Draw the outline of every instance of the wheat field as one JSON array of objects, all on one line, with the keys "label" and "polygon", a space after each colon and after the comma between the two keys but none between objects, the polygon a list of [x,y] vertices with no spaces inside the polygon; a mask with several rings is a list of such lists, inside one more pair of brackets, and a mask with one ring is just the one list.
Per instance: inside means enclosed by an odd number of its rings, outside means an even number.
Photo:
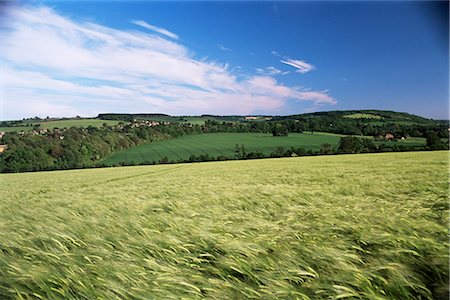
[{"label": "wheat field", "polygon": [[444,299],[448,297],[449,260],[448,227],[448,151],[327,156],[94,169],[0,175],[0,299],[330,299]]}]

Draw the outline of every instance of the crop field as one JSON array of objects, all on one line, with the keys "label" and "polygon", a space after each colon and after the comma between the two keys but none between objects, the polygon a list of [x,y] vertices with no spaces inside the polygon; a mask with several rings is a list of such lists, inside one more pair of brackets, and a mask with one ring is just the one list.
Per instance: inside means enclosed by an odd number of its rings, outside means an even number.
[{"label": "crop field", "polygon": [[[319,150],[321,145],[326,143],[331,144],[334,148],[338,146],[339,140],[343,135],[319,132],[314,134],[306,133],[291,133],[286,137],[274,137],[270,134],[252,133],[217,133],[190,135],[168,140],[161,141],[144,144],[137,146],[115,153],[101,162],[107,165],[113,165],[122,162],[135,162],[133,163],[157,162],[164,157],[167,157],[169,161],[188,160],[191,155],[196,155],[207,154],[211,157],[224,156],[230,158],[234,158],[235,154],[235,144],[243,145],[247,152],[252,152],[259,151],[266,155],[270,155],[278,147],[283,147],[287,150],[291,147],[301,147],[307,150]],[[412,138],[403,141],[393,142],[376,142],[378,145],[383,143],[390,144],[397,143],[398,145],[421,146],[425,144],[425,138]]]},{"label": "crop field", "polygon": [[[72,127],[86,127],[90,126],[97,127],[101,127],[105,123],[110,126],[117,125],[120,121],[107,120],[93,119],[70,119],[66,120],[42,121],[37,122],[32,120],[26,121],[25,123],[34,125],[35,124],[40,124],[39,129],[67,128]],[[0,131],[8,132],[23,131],[29,131],[33,130],[33,126],[17,126],[13,127],[0,127]]]},{"label": "crop field", "polygon": [[136,163],[158,161],[165,156],[170,160],[188,159],[193,154],[197,155],[204,154],[215,157],[222,155],[230,158],[234,157],[235,144],[243,144],[247,152],[261,151],[263,153],[268,155],[278,147],[284,147],[287,149],[292,146],[315,150],[320,149],[320,144],[327,143],[336,146],[340,138],[333,135],[324,135],[292,133],[285,137],[274,137],[270,134],[252,133],[211,133],[205,134],[190,135],[164,141],[154,142],[133,147],[123,151],[115,153],[110,157],[102,162],[106,164],[112,164],[125,161]]},{"label": "crop field", "polygon": [[356,113],[352,114],[342,116],[345,118],[358,119],[382,119],[382,117],[378,115],[371,114],[365,113]]},{"label": "crop field", "polygon": [[70,119],[68,120],[60,120],[41,122],[37,122],[33,124],[40,124],[40,129],[47,129],[71,127],[86,127],[90,126],[97,127],[101,127],[105,123],[110,126],[119,124],[119,121],[106,120],[94,119]]},{"label": "crop field", "polygon": [[34,128],[31,126],[15,126],[13,127],[0,127],[0,131],[7,132],[11,132],[26,131],[30,131]]},{"label": "crop field", "polygon": [[306,157],[80,170],[0,175],[0,299],[319,299],[448,299],[449,260],[448,227],[448,151]]}]

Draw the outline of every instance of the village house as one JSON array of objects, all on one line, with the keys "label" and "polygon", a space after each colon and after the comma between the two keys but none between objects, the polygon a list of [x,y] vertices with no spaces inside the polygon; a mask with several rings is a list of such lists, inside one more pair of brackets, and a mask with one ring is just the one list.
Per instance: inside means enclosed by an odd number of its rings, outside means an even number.
[{"label": "village house", "polygon": [[385,138],[386,141],[391,141],[395,139],[395,136],[394,135],[390,133],[386,133]]},{"label": "village house", "polygon": [[4,145],[0,145],[0,153],[2,153],[8,148],[6,144]]}]

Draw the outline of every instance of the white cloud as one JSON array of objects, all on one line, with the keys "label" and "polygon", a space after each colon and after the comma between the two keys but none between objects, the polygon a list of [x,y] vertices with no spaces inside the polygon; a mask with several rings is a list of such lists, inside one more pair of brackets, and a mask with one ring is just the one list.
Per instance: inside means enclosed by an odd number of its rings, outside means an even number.
[{"label": "white cloud", "polygon": [[170,38],[178,40],[179,39],[178,35],[175,34],[171,32],[166,29],[152,25],[142,20],[133,20],[135,21],[131,21],[131,23],[156,32],[166,36]]},{"label": "white cloud", "polygon": [[272,66],[264,68],[256,68],[257,73],[261,75],[271,76],[280,75],[286,75],[290,73],[290,71],[282,71]]},{"label": "white cloud", "polygon": [[234,51],[232,49],[224,46],[220,44],[218,44],[218,46],[221,50],[229,52]]},{"label": "white cloud", "polygon": [[272,66],[264,68],[256,68],[257,73],[263,75],[279,75],[284,73],[284,72]]},{"label": "white cloud", "polygon": [[288,59],[284,60],[280,60],[282,61],[280,62],[291,66],[297,69],[296,72],[304,74],[313,70],[317,68],[316,67],[302,60]]},{"label": "white cloud", "polygon": [[281,56],[277,51],[273,50],[272,52],[271,50],[271,54],[275,56],[279,56],[277,57]]},{"label": "white cloud", "polygon": [[[189,49],[177,42],[144,32],[119,30],[92,23],[78,22],[62,16],[47,7],[18,7],[7,12],[0,31],[3,53],[3,119],[12,119],[37,116],[92,116],[102,112],[162,112],[172,114],[242,114],[261,113],[274,114],[282,110],[289,101],[305,101],[334,104],[335,100],[325,91],[312,91],[283,85],[270,76],[257,76],[238,72],[239,76],[231,71],[228,65],[195,58]],[[270,68],[273,76],[280,70]]]}]

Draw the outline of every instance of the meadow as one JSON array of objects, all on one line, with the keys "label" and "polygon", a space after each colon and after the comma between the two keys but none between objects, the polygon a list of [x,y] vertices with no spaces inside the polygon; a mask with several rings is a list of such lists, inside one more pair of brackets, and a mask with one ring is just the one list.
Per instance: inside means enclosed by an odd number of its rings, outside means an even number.
[{"label": "meadow", "polygon": [[[286,150],[292,147],[316,151],[320,150],[321,145],[327,143],[337,148],[340,137],[346,136],[337,134],[317,132],[318,133],[291,133],[287,136],[279,136],[275,137],[270,134],[254,133],[216,133],[189,135],[167,140],[143,144],[122,151],[116,152],[101,162],[106,165],[114,165],[122,162],[135,163],[159,162],[162,158],[167,157],[169,161],[188,160],[191,155],[196,155],[207,154],[212,157],[224,156],[230,158],[235,158],[235,146],[243,144],[247,152],[254,152],[259,151],[267,156],[269,155],[279,147],[283,147]],[[424,138],[411,138],[403,141],[393,142],[375,142],[379,144],[381,143],[392,144],[397,143],[412,146],[422,146],[426,143]]]},{"label": "meadow", "polygon": [[447,299],[449,273],[448,258],[448,151],[325,156],[112,168],[14,174],[0,174],[0,299],[334,299]]}]

